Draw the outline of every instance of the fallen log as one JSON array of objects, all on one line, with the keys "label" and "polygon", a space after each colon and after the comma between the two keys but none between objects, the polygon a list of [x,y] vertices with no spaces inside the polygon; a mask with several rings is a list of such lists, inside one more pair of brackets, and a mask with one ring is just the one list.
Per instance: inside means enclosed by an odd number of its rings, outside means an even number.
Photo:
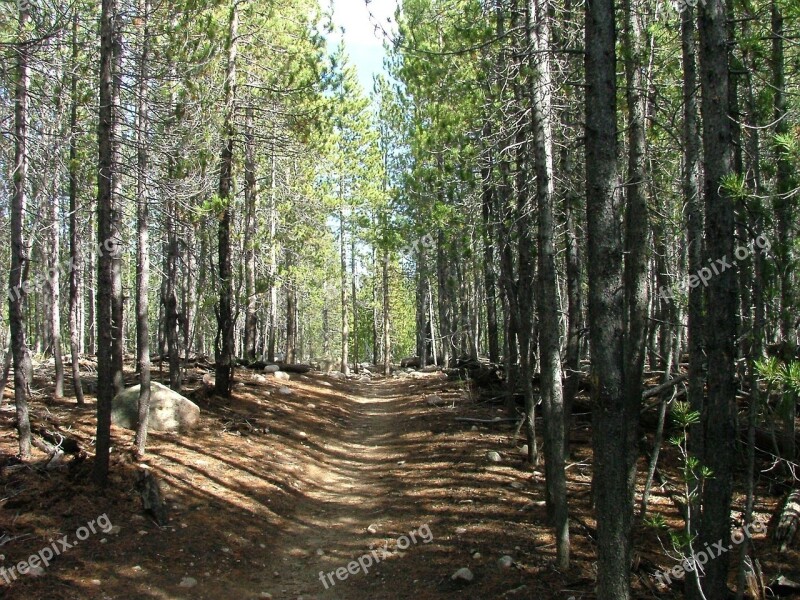
[{"label": "fallen log", "polygon": [[686,374],[682,374],[675,377],[669,381],[649,389],[643,393],[643,399],[647,399],[656,396],[680,383],[687,380],[689,376],[687,372]]}]

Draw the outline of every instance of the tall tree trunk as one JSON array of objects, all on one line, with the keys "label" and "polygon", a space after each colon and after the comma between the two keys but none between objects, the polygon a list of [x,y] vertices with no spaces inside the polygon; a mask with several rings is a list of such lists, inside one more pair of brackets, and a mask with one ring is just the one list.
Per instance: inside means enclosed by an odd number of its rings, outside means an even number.
[{"label": "tall tree trunk", "polygon": [[114,391],[117,395],[124,390],[124,303],[122,281],[122,262],[121,257],[122,239],[121,235],[122,213],[121,199],[122,195],[122,179],[121,175],[122,155],[121,145],[122,135],[121,89],[122,85],[122,63],[123,51],[121,18],[117,7],[115,7],[113,16],[112,55],[112,132],[110,140],[111,161],[113,165],[110,179],[112,209],[110,213],[112,248],[110,253],[111,265],[111,330],[112,340],[111,359],[113,371],[113,383]]},{"label": "tall tree trunk", "polygon": [[[724,268],[721,272],[713,273],[706,290],[707,306],[713,306],[706,319],[706,353],[708,364],[708,393],[702,416],[704,449],[699,461],[714,474],[704,484],[702,492],[702,520],[698,544],[711,546],[716,541],[729,539],[732,489],[732,471],[736,434],[734,424],[736,390],[734,376],[736,325],[736,277],[734,268]],[[705,7],[700,9],[700,79],[703,126],[704,187],[706,217],[705,230],[707,269],[716,268],[719,260],[733,260],[734,240],[734,203],[724,189],[725,178],[733,173],[733,153],[731,124],[729,110],[729,82],[727,76],[729,65],[726,7],[723,0],[707,0]],[[727,596],[727,578],[730,561],[729,554],[722,554],[706,564],[699,581],[707,598],[723,598]]]},{"label": "tall tree trunk", "polygon": [[139,74],[137,120],[136,132],[137,138],[137,249],[136,294],[137,356],[140,388],[138,400],[138,421],[136,435],[136,443],[137,453],[141,456],[145,454],[147,438],[150,401],[151,374],[149,336],[149,274],[150,268],[149,245],[149,196],[147,188],[149,116],[148,97],[148,69],[150,0],[142,0],[140,5],[141,17],[143,25],[139,61]]},{"label": "tall tree trunk", "polygon": [[69,201],[69,253],[70,257],[69,282],[69,330],[73,388],[78,406],[84,404],[84,397],[80,371],[81,329],[79,310],[82,268],[81,247],[78,228],[78,113],[78,75],[77,70],[79,55],[79,49],[77,37],[78,27],[78,10],[73,15],[71,47],[72,46],[70,85],[69,162],[68,167],[69,187],[68,191]]},{"label": "tall tree trunk", "polygon": [[254,110],[252,105],[248,105],[246,112],[245,137],[245,180],[244,184],[245,206],[244,251],[245,289],[246,304],[244,330],[244,358],[251,361],[256,359],[256,343],[257,325],[256,302],[256,260],[255,256],[257,188],[255,156],[255,146],[253,126]]},{"label": "tall tree trunk", "polygon": [[61,225],[60,204],[58,199],[60,195],[58,186],[55,182],[60,179],[57,169],[53,186],[53,197],[49,207],[50,213],[49,217],[47,260],[48,265],[47,282],[47,307],[49,312],[47,316],[48,332],[54,364],[54,399],[63,399],[64,391],[64,370],[62,350],[60,300],[60,252],[61,238],[60,231]]},{"label": "tall tree trunk", "polygon": [[349,375],[349,338],[350,334],[347,297],[348,293],[346,247],[344,205],[343,190],[340,184],[339,228],[340,244],[341,310],[341,354],[340,369],[343,374]]},{"label": "tall tree trunk", "polygon": [[117,106],[114,101],[114,78],[117,6],[116,0],[102,0],[100,24],[100,65],[99,88],[97,228],[97,241],[100,248],[97,264],[97,288],[96,329],[98,376],[97,409],[96,456],[93,475],[96,483],[104,486],[107,482],[109,463],[111,415],[111,402],[114,395],[117,366],[115,362],[114,318],[115,300],[113,256],[116,252],[119,241],[114,213],[116,209],[113,180],[117,178],[114,148],[116,144],[114,139]]},{"label": "tall tree trunk", "polygon": [[25,38],[29,18],[27,4],[21,3],[19,11],[19,33],[17,47],[14,123],[15,142],[14,159],[14,187],[11,202],[10,224],[11,228],[11,262],[9,274],[9,317],[11,336],[11,351],[13,355],[16,422],[19,438],[19,458],[28,461],[31,456],[31,434],[27,398],[31,370],[31,361],[26,342],[23,305],[27,283],[27,247],[24,240],[24,218],[27,204],[26,191],[28,176],[28,163],[27,144],[28,140],[29,74],[29,45]]},{"label": "tall tree trunk", "polygon": [[564,202],[566,253],[566,278],[568,313],[567,336],[565,358],[566,377],[564,386],[565,450],[569,450],[569,435],[573,403],[579,391],[582,373],[580,364],[583,321],[583,296],[581,274],[582,269],[577,218],[577,208],[579,204],[579,198],[570,185],[572,181],[573,163],[569,149],[564,149],[562,156],[562,163],[567,174],[567,186],[564,197]]},{"label": "tall tree trunk", "polygon": [[359,358],[359,338],[357,292],[356,269],[356,237],[353,230],[351,231],[350,244],[350,272],[351,297],[353,320],[353,341],[352,345],[353,351],[353,365],[355,374],[360,373]]},{"label": "tall tree trunk", "polygon": [[[787,111],[784,45],[785,34],[783,16],[777,0],[771,2],[772,49],[771,56],[773,99],[773,113],[775,125],[776,152],[775,192],[774,207],[777,218],[778,241],[776,254],[780,285],[780,314],[779,319],[781,342],[786,346],[785,360],[790,360],[796,348],[796,328],[793,320],[797,318],[793,274],[797,271],[791,249],[797,236],[793,223],[793,205],[797,201],[791,197],[796,186],[791,161],[781,141],[790,133],[790,125]],[[795,461],[796,418],[797,394],[788,390],[782,437],[783,458],[789,461]]]},{"label": "tall tree trunk", "polygon": [[390,295],[389,278],[390,256],[388,245],[382,249],[382,290],[383,312],[382,318],[383,326],[383,367],[384,375],[388,377],[391,373],[391,358],[392,354],[390,328]]},{"label": "tall tree trunk", "polygon": [[233,3],[230,9],[228,38],[226,43],[228,52],[225,85],[225,122],[223,135],[224,141],[220,164],[219,197],[222,204],[222,212],[218,227],[219,300],[217,311],[216,373],[215,392],[222,397],[230,397],[232,385],[234,345],[233,292],[230,239],[232,216],[232,196],[233,156],[235,132],[234,125],[237,71],[236,67],[238,43],[238,5]]},{"label": "tall tree trunk", "polygon": [[544,445],[547,493],[552,513],[556,542],[556,567],[562,570],[569,568],[570,556],[567,492],[565,468],[565,425],[560,348],[560,307],[556,264],[553,183],[552,88],[551,69],[549,56],[550,42],[549,0],[534,0],[527,22],[528,47],[535,52],[530,58],[534,75],[531,82],[533,139],[538,217],[538,306],[540,366],[540,391],[544,406],[545,436]]},{"label": "tall tree trunk", "polygon": [[[623,43],[625,55],[626,99],[628,114],[628,171],[625,186],[626,193],[624,281],[625,289],[624,327],[625,331],[625,367],[624,378],[626,405],[631,406],[640,402],[642,394],[642,381],[647,333],[648,304],[649,228],[645,175],[646,147],[645,130],[646,126],[645,79],[643,74],[644,62],[644,45],[642,39],[639,9],[635,11],[634,0],[624,0],[624,16]],[[634,434],[627,442],[632,445],[630,451],[635,453],[638,446],[638,435]]]},{"label": "tall tree trunk", "polygon": [[634,404],[624,390],[624,357],[623,252],[618,205],[616,94],[616,38],[614,0],[590,0],[586,5],[585,65],[586,83],[586,182],[588,245],[589,305],[588,316],[592,356],[593,418],[593,485],[596,510],[598,574],[596,590],[598,597],[609,600],[626,600],[630,598],[631,530],[633,511],[633,494],[631,473],[635,468],[635,454],[631,456],[630,439],[637,429],[639,400]]},{"label": "tall tree trunk", "polygon": [[[492,181],[492,149],[487,143],[481,168],[483,239],[483,267],[486,302],[487,328],[488,349],[490,362],[497,363],[500,359],[497,307],[497,291],[494,254],[493,193]],[[491,136],[491,121],[485,117],[482,138],[484,142]]]},{"label": "tall tree trunk", "polygon": [[277,242],[276,238],[277,226],[276,179],[276,154],[274,144],[271,150],[270,183],[269,221],[270,259],[269,267],[270,281],[269,285],[270,293],[269,325],[268,338],[267,359],[270,363],[275,361],[276,336],[278,307],[277,268]]},{"label": "tall tree trunk", "polygon": [[[681,14],[681,44],[683,80],[682,84],[683,112],[682,140],[683,144],[683,165],[682,180],[683,200],[687,208],[686,247],[688,273],[698,273],[703,266],[704,246],[703,234],[704,218],[700,188],[700,130],[698,117],[696,39],[695,10],[688,5]],[[688,289],[688,322],[687,335],[689,358],[688,400],[692,411],[702,415],[705,404],[705,383],[704,364],[705,342],[704,319],[704,292],[698,285]],[[688,503],[689,517],[686,524],[687,534],[693,540],[699,533],[701,521],[700,498],[695,498]],[[697,456],[702,455],[704,433],[701,425],[691,427],[687,442],[690,452]],[[694,599],[699,597],[694,574],[684,580],[687,598]]]}]

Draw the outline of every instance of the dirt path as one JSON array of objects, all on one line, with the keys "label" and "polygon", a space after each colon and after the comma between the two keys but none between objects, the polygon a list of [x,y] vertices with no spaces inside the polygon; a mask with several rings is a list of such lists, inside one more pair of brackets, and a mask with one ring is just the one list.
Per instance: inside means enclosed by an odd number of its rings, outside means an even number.
[{"label": "dirt path", "polygon": [[[449,383],[436,376],[340,381],[324,375],[293,375],[289,382],[244,371],[232,401],[201,399],[202,427],[190,436],[152,434],[146,463],[162,481],[170,510],[169,524],[161,529],[144,516],[133,485],[140,466],[129,458],[130,432],[115,428],[111,487],[99,496],[82,467],[41,477],[17,470],[6,488],[20,492],[0,510],[1,528],[28,537],[7,550],[9,561],[21,560],[42,547],[49,538],[71,534],[93,517],[105,513],[120,531],[95,537],[52,562],[42,577],[18,579],[9,588],[0,580],[0,597],[15,600],[37,598],[109,600],[134,598],[148,600],[331,599],[568,598],[575,593],[562,593],[563,577],[551,569],[552,542],[545,523],[542,476],[524,467],[522,452],[511,444],[511,426],[473,427],[454,421],[454,415],[501,416],[501,409],[475,403],[462,384]],[[50,402],[43,412],[89,447],[93,433],[92,405],[80,411],[67,402]],[[473,571],[473,583],[455,583],[450,576],[463,566]],[[502,569],[496,561],[509,554],[515,564]],[[501,463],[487,461],[489,450],[501,453]],[[575,556],[586,550],[580,537],[575,537]],[[579,561],[573,575],[591,567],[589,561]],[[425,401],[433,393],[445,401],[434,406]]]},{"label": "dirt path", "polygon": [[[410,448],[403,442],[408,429],[402,422],[404,397],[398,394],[398,386],[382,382],[373,384],[351,384],[351,394],[342,395],[342,400],[347,403],[348,421],[328,439],[323,442],[324,456],[322,464],[311,466],[306,473],[311,483],[304,498],[296,507],[292,526],[280,538],[278,561],[288,565],[297,564],[298,559],[306,558],[304,567],[293,571],[290,582],[280,583],[287,593],[310,594],[320,598],[376,597],[379,590],[385,588],[387,563],[403,560],[405,554],[425,551],[424,546],[432,541],[432,532],[414,515],[413,502],[402,485],[396,485],[408,470]],[[396,539],[412,531],[417,534],[404,554],[396,549]],[[346,571],[348,564],[361,558],[357,565],[350,564],[351,572]]]}]

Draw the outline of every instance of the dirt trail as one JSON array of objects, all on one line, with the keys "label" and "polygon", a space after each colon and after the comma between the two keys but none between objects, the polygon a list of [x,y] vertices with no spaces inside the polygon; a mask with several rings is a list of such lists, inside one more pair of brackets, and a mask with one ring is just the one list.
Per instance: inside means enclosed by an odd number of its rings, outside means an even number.
[{"label": "dirt trail", "polygon": [[[512,426],[471,426],[453,421],[455,415],[505,416],[500,408],[476,403],[463,384],[446,382],[437,374],[363,382],[353,379],[342,381],[323,375],[293,375],[289,382],[241,371],[233,399],[201,398],[202,427],[191,435],[151,434],[146,462],[162,481],[170,510],[170,522],[161,529],[143,515],[134,485],[140,465],[129,458],[130,432],[115,428],[111,486],[99,495],[82,467],[41,477],[17,470],[7,486],[20,492],[0,510],[0,528],[28,537],[5,549],[9,561],[20,560],[41,548],[46,539],[70,534],[90,519],[105,512],[120,531],[89,541],[54,561],[43,577],[19,579],[8,589],[0,580],[0,597],[15,600],[46,598],[70,600],[213,600],[270,598],[288,600],[567,598],[562,575],[552,571],[552,540],[545,522],[542,475],[525,468],[521,450],[511,445]],[[78,411],[69,401],[51,402],[45,408],[50,417],[89,448],[93,432],[92,405]],[[571,575],[589,574],[591,551],[578,535],[574,539],[575,556],[585,555]],[[475,574],[469,585],[454,583],[450,575],[464,566]],[[572,471],[588,490],[588,468]],[[510,554],[515,564],[503,570],[496,560]],[[501,463],[487,461],[489,450],[501,453]],[[433,393],[445,401],[431,405],[424,399]],[[578,588],[590,588],[592,579],[586,576]]]},{"label": "dirt trail", "polygon": [[[379,588],[366,596],[374,598],[386,584],[385,573],[388,562],[403,560],[403,553],[396,554],[396,539],[427,524],[409,514],[413,501],[398,483],[406,472],[410,457],[403,440],[408,425],[402,422],[404,398],[396,385],[380,382],[351,384],[351,393],[341,397],[350,416],[341,430],[335,430],[322,444],[324,451],[321,465],[310,465],[305,473],[312,484],[296,507],[292,524],[282,535],[277,559],[284,564],[291,565],[313,553],[302,568],[291,571],[291,581],[282,581],[280,586],[288,592],[309,593],[320,598],[353,598],[367,590]],[[424,528],[405,553],[424,552],[429,530]],[[366,555],[356,573],[338,571],[344,581],[337,578],[335,571]]]}]

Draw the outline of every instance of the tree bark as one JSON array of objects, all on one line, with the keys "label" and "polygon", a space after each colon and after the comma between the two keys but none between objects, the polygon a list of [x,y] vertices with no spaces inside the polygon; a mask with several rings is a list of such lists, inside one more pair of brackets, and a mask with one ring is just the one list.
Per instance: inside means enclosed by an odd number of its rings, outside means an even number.
[{"label": "tree bark", "polygon": [[150,268],[149,245],[149,196],[147,188],[149,116],[148,97],[148,69],[150,0],[142,0],[140,5],[141,17],[143,25],[139,61],[139,71],[137,121],[136,133],[137,137],[137,249],[136,294],[137,356],[140,388],[138,400],[138,421],[135,441],[138,455],[143,456],[146,450],[150,401],[151,372],[149,342],[149,276]]},{"label": "tree bark", "polygon": [[11,230],[11,259],[8,294],[11,337],[11,351],[13,355],[16,414],[16,425],[19,437],[19,458],[27,462],[31,456],[31,433],[27,399],[31,361],[25,338],[23,303],[27,288],[26,265],[28,260],[27,249],[24,239],[24,218],[27,204],[28,162],[27,144],[28,140],[29,75],[29,46],[25,38],[29,17],[26,4],[20,4],[19,15],[19,33],[17,47],[14,123],[15,142],[14,159],[14,187],[11,202],[10,220]]},{"label": "tree bark", "polygon": [[97,229],[97,241],[100,249],[97,264],[97,289],[96,328],[98,375],[97,408],[96,455],[93,474],[96,483],[101,486],[107,483],[109,464],[111,413],[111,402],[115,392],[115,378],[116,373],[114,333],[114,315],[115,301],[113,254],[119,241],[115,226],[115,204],[113,179],[117,177],[114,148],[115,140],[116,105],[114,101],[114,81],[117,5],[116,0],[102,0],[100,24],[100,67],[99,90]]},{"label": "tree bark", "polygon": [[254,110],[252,105],[248,105],[246,112],[245,137],[245,179],[244,186],[245,208],[244,247],[245,299],[246,303],[244,329],[244,357],[252,362],[256,357],[257,316],[256,311],[256,259],[255,254],[257,189],[256,174],[254,132],[253,128]]},{"label": "tree bark", "polygon": [[598,574],[596,590],[598,597],[610,600],[626,600],[630,599],[631,530],[633,507],[632,473],[635,469],[635,454],[631,455],[631,438],[637,429],[639,398],[634,402],[624,391],[624,358],[623,252],[618,205],[616,94],[616,38],[614,0],[589,0],[586,5],[585,59],[586,87],[586,179],[589,289],[589,308],[588,315],[592,356],[593,430],[593,486],[596,511]]},{"label": "tree bark", "polygon": [[[702,520],[698,545],[711,545],[716,541],[729,539],[732,490],[732,472],[736,437],[734,423],[736,389],[734,377],[736,326],[736,273],[731,268],[713,274],[706,289],[707,304],[715,308],[706,317],[706,352],[708,363],[708,383],[707,402],[702,412],[703,448],[701,463],[712,471],[712,477],[704,482],[702,493]],[[729,82],[727,76],[729,65],[727,19],[724,0],[708,0],[700,11],[700,78],[703,125],[704,193],[706,216],[705,230],[707,269],[716,268],[718,260],[732,259],[734,247],[734,203],[725,190],[725,178],[733,174],[733,153],[731,124],[729,110]],[[707,563],[699,581],[707,598],[724,598],[727,594],[727,577],[731,556],[724,554]]]},{"label": "tree bark", "polygon": [[540,391],[544,406],[545,436],[544,445],[547,493],[552,512],[556,543],[556,567],[563,570],[569,569],[570,555],[567,492],[565,468],[565,422],[560,349],[560,308],[556,262],[553,181],[552,92],[551,66],[549,57],[550,41],[550,0],[534,0],[526,28],[528,35],[528,47],[536,52],[529,58],[533,65],[533,78],[531,82],[533,139],[538,215],[538,300],[540,371]]},{"label": "tree bark", "polygon": [[234,332],[233,305],[233,290],[230,237],[232,217],[232,194],[233,158],[235,131],[234,124],[236,93],[238,34],[238,5],[234,2],[230,8],[228,37],[226,43],[228,52],[225,85],[225,108],[224,143],[220,163],[219,198],[222,205],[218,228],[219,302],[217,308],[217,323],[218,327],[216,348],[215,392],[222,397],[230,397],[233,380]]},{"label": "tree bark", "polygon": [[71,43],[72,47],[70,85],[69,163],[68,167],[69,187],[68,191],[69,201],[69,253],[70,257],[69,282],[69,329],[73,387],[77,404],[81,405],[85,404],[80,371],[80,358],[82,329],[79,322],[79,308],[82,273],[82,261],[78,227],[78,99],[78,75],[77,71],[79,52],[77,36],[78,28],[78,11],[74,11]]}]

